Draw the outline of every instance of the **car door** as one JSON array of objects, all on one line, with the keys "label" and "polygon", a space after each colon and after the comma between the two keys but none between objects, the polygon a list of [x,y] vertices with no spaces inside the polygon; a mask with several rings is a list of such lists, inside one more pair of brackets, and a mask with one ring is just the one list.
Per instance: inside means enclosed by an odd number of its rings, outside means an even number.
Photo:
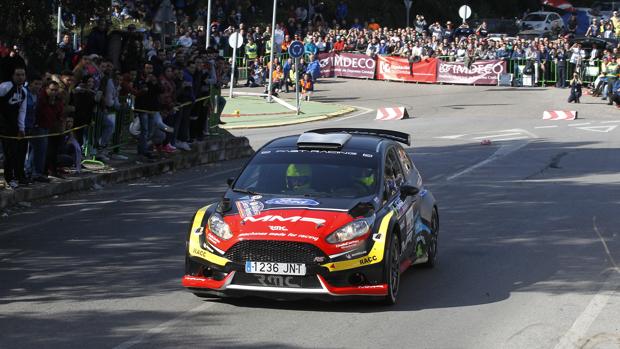
[{"label": "car door", "polygon": [[401,164],[396,146],[391,146],[386,153],[384,172],[384,182],[386,192],[389,198],[388,203],[396,213],[401,233],[401,253],[406,256],[410,255],[412,250],[413,233],[414,229],[414,209],[413,204],[416,198],[409,196],[403,197],[401,194],[401,186],[406,183],[409,184],[408,174],[406,174]]}]

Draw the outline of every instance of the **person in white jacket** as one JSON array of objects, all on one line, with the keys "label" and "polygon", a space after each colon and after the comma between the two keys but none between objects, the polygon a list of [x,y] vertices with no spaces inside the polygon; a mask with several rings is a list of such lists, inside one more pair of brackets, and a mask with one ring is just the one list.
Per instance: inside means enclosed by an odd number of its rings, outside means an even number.
[{"label": "person in white jacket", "polygon": [[12,80],[0,84],[0,138],[4,153],[4,177],[7,184],[10,188],[17,188],[20,184],[25,185],[28,183],[25,176],[24,167],[24,162],[20,163],[19,159],[23,159],[23,155],[19,154],[26,151],[24,140],[5,137],[24,137],[25,133],[25,121],[27,106],[27,91],[24,85],[26,78],[26,72],[24,67],[14,67],[12,74]]}]

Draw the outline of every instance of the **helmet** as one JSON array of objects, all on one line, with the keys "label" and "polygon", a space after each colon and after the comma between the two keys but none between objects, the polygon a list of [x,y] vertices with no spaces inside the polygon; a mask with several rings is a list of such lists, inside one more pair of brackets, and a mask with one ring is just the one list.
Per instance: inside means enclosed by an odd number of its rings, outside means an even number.
[{"label": "helmet", "polygon": [[294,164],[290,164],[287,168],[286,175],[286,184],[288,189],[294,189],[305,188],[309,187],[311,172],[309,165],[304,165],[302,164],[298,165]]},{"label": "helmet", "polygon": [[359,176],[356,177],[356,180],[360,183],[367,187],[370,187],[374,185],[375,181],[375,177],[373,171],[370,169],[363,169]]}]

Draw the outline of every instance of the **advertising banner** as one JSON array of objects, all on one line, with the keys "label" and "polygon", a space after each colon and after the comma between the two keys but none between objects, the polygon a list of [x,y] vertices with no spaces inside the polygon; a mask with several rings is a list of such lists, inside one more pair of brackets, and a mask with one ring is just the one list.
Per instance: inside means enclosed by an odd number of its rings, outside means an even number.
[{"label": "advertising banner", "polygon": [[488,85],[498,85],[498,80],[500,75],[506,73],[506,62],[501,60],[487,60],[474,62],[469,68],[462,62],[441,62],[439,65],[438,79],[437,81],[442,83]]},{"label": "advertising banner", "polygon": [[377,63],[377,69],[376,78],[380,80],[394,80],[414,82],[422,82],[433,83],[437,82],[437,70],[438,60],[434,58],[425,59],[421,61],[413,63],[406,58],[400,57],[390,57],[378,56]]},{"label": "advertising banner", "polygon": [[374,79],[376,63],[375,59],[364,54],[342,53],[329,53],[327,54],[320,54],[319,59],[321,67],[321,77],[342,77],[363,78]]}]

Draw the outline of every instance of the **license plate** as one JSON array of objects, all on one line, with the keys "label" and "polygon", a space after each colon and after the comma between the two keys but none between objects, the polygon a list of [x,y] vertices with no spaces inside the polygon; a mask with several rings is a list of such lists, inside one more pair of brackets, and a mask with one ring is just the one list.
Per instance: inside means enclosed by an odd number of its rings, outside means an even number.
[{"label": "license plate", "polygon": [[306,265],[302,263],[278,263],[268,262],[246,261],[245,268],[245,273],[260,274],[285,275],[294,275],[301,276],[306,275]]}]

